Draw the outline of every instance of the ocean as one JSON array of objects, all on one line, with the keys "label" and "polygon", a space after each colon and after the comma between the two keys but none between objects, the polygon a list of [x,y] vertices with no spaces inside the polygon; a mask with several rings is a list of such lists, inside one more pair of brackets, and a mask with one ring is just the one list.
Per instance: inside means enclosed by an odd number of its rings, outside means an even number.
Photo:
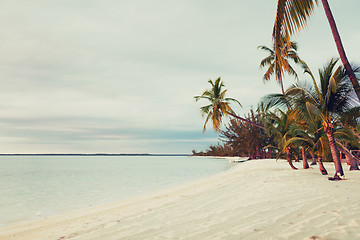
[{"label": "ocean", "polygon": [[28,221],[77,209],[108,203],[143,194],[184,183],[227,170],[234,165],[223,159],[199,157],[171,156],[0,156],[0,226],[8,225],[24,221]]}]

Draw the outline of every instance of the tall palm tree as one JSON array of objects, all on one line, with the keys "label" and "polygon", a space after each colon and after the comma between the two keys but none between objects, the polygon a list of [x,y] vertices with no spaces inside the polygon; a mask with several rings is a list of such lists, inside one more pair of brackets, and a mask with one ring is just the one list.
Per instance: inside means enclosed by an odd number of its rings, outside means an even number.
[{"label": "tall palm tree", "polygon": [[228,116],[228,114],[235,114],[233,109],[229,106],[231,102],[235,102],[241,106],[240,102],[235,99],[225,97],[227,90],[223,90],[224,85],[220,77],[213,82],[211,79],[208,81],[211,85],[211,89],[203,92],[201,96],[195,96],[196,101],[203,99],[210,101],[210,104],[201,107],[201,112],[203,116],[207,115],[204,125],[203,129],[203,133],[205,133],[207,124],[210,119],[212,122],[213,129],[220,133],[220,128],[223,116]]},{"label": "tall palm tree", "polygon": [[[277,9],[273,33],[275,49],[275,59],[274,61],[278,63],[280,68],[286,66],[286,51],[284,51],[284,42],[290,42],[290,36],[304,28],[316,5],[318,5],[319,0],[278,0],[277,5]],[[321,0],[327,18],[333,35],[338,52],[344,67],[359,100],[360,100],[360,88],[359,83],[348,60],[333,16],[327,0]]]},{"label": "tall palm tree", "polygon": [[227,90],[223,90],[224,85],[225,86],[221,80],[221,76],[213,82],[211,79],[208,81],[211,85],[211,90],[205,90],[202,95],[194,97],[196,101],[203,99],[210,101],[210,104],[201,107],[201,112],[203,116],[207,115],[204,125],[203,129],[203,133],[205,133],[207,124],[210,119],[212,122],[213,128],[215,131],[220,132],[220,128],[222,121],[223,116],[227,117],[229,115],[235,118],[253,125],[264,129],[265,127],[259,124],[253,122],[247,119],[237,116],[234,111],[230,106],[230,102],[235,102],[241,106],[240,102],[233,98],[225,97]]},{"label": "tall palm tree", "polygon": [[[275,45],[274,45],[270,48],[262,45],[257,47],[267,52],[269,55],[262,60],[260,64],[260,68],[262,68],[266,66],[268,66],[268,68],[263,78],[267,82],[274,73],[276,78],[281,87],[282,92],[284,95],[283,78],[283,73],[282,69],[283,69],[275,60]],[[293,68],[290,64],[288,60],[289,59],[293,60],[296,64],[301,62],[301,60],[297,54],[297,43],[295,42],[289,42],[291,43],[284,42],[284,47],[286,50],[286,55],[284,58],[284,62],[285,66],[284,67],[289,75],[293,75],[296,79],[298,78],[297,74]]]}]

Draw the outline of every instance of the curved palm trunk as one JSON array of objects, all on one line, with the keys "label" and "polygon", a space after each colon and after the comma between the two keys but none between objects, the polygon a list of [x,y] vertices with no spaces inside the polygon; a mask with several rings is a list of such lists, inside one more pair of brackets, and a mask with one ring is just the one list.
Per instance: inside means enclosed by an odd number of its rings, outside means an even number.
[{"label": "curved palm trunk", "polygon": [[303,166],[304,169],[308,169],[309,167],[306,156],[305,148],[303,146],[302,148],[302,152]]},{"label": "curved palm trunk", "polygon": [[349,169],[350,171],[355,170],[360,170],[358,166],[357,162],[351,155],[351,157],[347,155],[345,155],[346,159],[347,157],[350,162],[350,169]]},{"label": "curved palm trunk", "polygon": [[316,165],[317,164],[316,160],[317,161],[313,153],[311,151],[310,154],[313,160],[311,164],[309,165],[313,166],[311,165]]},{"label": "curved palm trunk", "polygon": [[253,122],[249,120],[238,116],[229,112],[227,112],[229,115],[240,120],[253,125],[259,128],[266,129],[265,127],[259,124]]},{"label": "curved palm trunk", "polygon": [[344,175],[343,169],[341,163],[338,149],[333,135],[334,129],[331,123],[324,122],[323,124],[324,126],[324,131],[327,136],[329,143],[330,148],[333,160],[335,167],[335,172],[334,179],[336,180],[340,180]]},{"label": "curved palm trunk", "polygon": [[287,160],[290,166],[293,170],[297,170],[297,169],[293,164],[291,159],[290,148],[288,147],[287,146],[286,151]]},{"label": "curved palm trunk", "polygon": [[[345,157],[347,165],[349,165],[350,167],[351,163],[351,158],[347,155],[345,155]],[[341,150],[340,151],[341,153]]]},{"label": "curved palm trunk", "polygon": [[327,175],[328,174],[326,169],[325,168],[323,164],[322,159],[319,155],[318,157],[319,169],[322,174],[323,175]]},{"label": "curved palm trunk", "polygon": [[339,142],[335,142],[339,145],[340,148],[338,149],[343,153],[345,154],[346,160],[348,163],[349,161],[348,165],[350,165],[350,171],[355,170],[360,170],[358,166],[356,158],[355,158],[347,148],[340,143]]},{"label": "curved palm trunk", "polygon": [[322,0],[322,2],[326,16],[330,25],[331,30],[335,41],[336,46],[340,56],[340,58],[346,70],[347,74],[349,77],[355,91],[359,100],[360,100],[360,87],[355,75],[350,65],[348,60],[341,40],[340,35],[337,29],[336,24],[329,5],[327,0]]},{"label": "curved palm trunk", "polygon": [[281,86],[282,93],[284,96],[285,93],[283,85],[282,77],[281,74],[278,78],[279,82]]}]

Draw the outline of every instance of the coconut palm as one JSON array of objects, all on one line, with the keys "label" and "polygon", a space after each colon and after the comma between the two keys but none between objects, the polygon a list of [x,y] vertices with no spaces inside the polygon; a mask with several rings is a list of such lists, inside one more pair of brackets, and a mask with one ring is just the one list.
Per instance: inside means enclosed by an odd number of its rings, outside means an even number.
[{"label": "coconut palm", "polygon": [[[267,82],[274,73],[276,78],[281,87],[282,92],[284,95],[283,78],[283,73],[282,68],[275,60],[275,47],[273,44],[272,48],[267,47],[262,45],[257,47],[267,52],[269,55],[262,60],[260,64],[260,68],[262,68],[268,66],[268,68],[263,78]],[[284,47],[286,50],[286,55],[284,60],[285,66],[284,67],[289,75],[293,75],[296,79],[298,78],[297,74],[293,68],[290,64],[288,60],[289,59],[293,60],[296,64],[301,62],[301,60],[297,54],[297,43],[295,42],[290,42],[290,44],[287,44],[287,42],[284,42]]]},{"label": "coconut palm", "polygon": [[334,133],[336,130],[336,124],[341,115],[353,107],[354,102],[351,98],[351,90],[348,86],[348,80],[345,69],[342,67],[335,68],[337,61],[332,59],[322,70],[319,70],[320,84],[320,88],[295,85],[285,93],[294,101],[300,98],[306,100],[306,104],[297,104],[296,107],[297,111],[302,112],[303,115],[308,114],[313,121],[320,118],[322,122],[322,127],[324,132],[327,137],[332,157],[335,167],[335,174],[334,179],[341,179],[344,175],[341,163],[338,148],[334,137]]},{"label": "coconut palm", "polygon": [[[303,160],[303,168],[305,169],[309,167],[306,160],[305,151],[309,152],[312,157],[314,162],[316,163],[315,155],[318,156],[317,160],[319,164],[319,170],[323,175],[327,175],[327,172],[322,162],[322,158],[324,158],[326,154],[323,146],[324,140],[325,135],[321,128],[321,122],[317,120],[315,121],[307,121],[311,119],[307,119],[301,124],[294,124],[291,129],[292,133],[291,134],[293,137],[288,140],[286,145],[294,144],[302,148]],[[297,116],[297,118],[302,118],[301,116]]]},{"label": "coconut palm", "polygon": [[210,104],[201,107],[201,112],[203,117],[207,115],[204,125],[203,129],[203,133],[205,133],[207,124],[210,119],[212,122],[213,129],[220,133],[220,128],[223,116],[228,116],[228,114],[235,114],[233,109],[229,106],[231,102],[235,102],[241,106],[240,102],[235,99],[225,97],[227,90],[222,88],[225,86],[221,80],[221,76],[213,82],[211,79],[208,81],[211,85],[211,90],[205,90],[201,96],[195,96],[196,101],[203,99],[210,101]]},{"label": "coconut palm", "polygon": [[[327,175],[327,172],[321,160],[326,157],[328,146],[324,140],[325,135],[321,127],[322,126],[321,121],[310,118],[307,111],[299,111],[298,108],[305,106],[307,101],[305,93],[299,94],[295,97],[287,92],[284,94],[269,94],[263,97],[261,101],[261,104],[267,112],[273,109],[282,109],[286,111],[292,112],[293,124],[286,130],[289,131],[283,148],[285,149],[292,146],[300,146],[305,148],[311,155],[313,159],[312,166],[318,161],[320,170],[323,175]],[[303,61],[303,66],[306,72],[311,75],[316,92],[320,94],[320,91],[314,78],[308,66]],[[303,162],[303,166],[307,169],[307,162]]]},{"label": "coconut palm", "polygon": [[265,147],[269,149],[272,148],[278,149],[279,153],[277,158],[279,158],[281,154],[284,154],[290,166],[294,171],[298,169],[293,165],[291,157],[291,146],[286,143],[291,137],[289,133],[291,126],[294,122],[294,117],[293,112],[289,110],[285,112],[279,109],[275,112],[268,112],[264,118],[265,122],[265,126],[267,127],[268,135],[273,138],[276,143],[276,147],[271,145]]},{"label": "coconut palm", "polygon": [[198,101],[201,99],[204,99],[210,101],[210,104],[201,107],[201,112],[203,116],[207,115],[204,125],[203,129],[203,133],[205,133],[207,124],[210,119],[212,121],[213,129],[220,133],[220,128],[222,121],[223,116],[227,117],[229,115],[235,118],[253,125],[264,129],[265,127],[259,124],[253,122],[247,119],[241,117],[235,114],[234,110],[230,106],[230,102],[235,102],[241,106],[240,102],[233,98],[229,98],[225,97],[227,90],[223,90],[224,85],[222,81],[220,76],[214,83],[211,79],[208,81],[211,85],[211,90],[205,90],[202,95],[193,97]]},{"label": "coconut palm", "polygon": [[[282,68],[281,71],[287,70],[286,67],[286,51],[284,51],[284,42],[290,42],[290,37],[300,30],[305,27],[308,20],[319,1],[317,0],[278,0],[277,5],[277,9],[273,32],[275,51],[275,57],[274,61],[278,63],[278,66]],[[327,0],[321,0],[332,32],[339,55],[348,75],[352,85],[356,93],[358,99],[360,100],[360,86],[352,68],[349,63],[334,19],[329,5]]]},{"label": "coconut palm", "polygon": [[309,149],[313,146],[313,142],[312,140],[308,135],[306,130],[307,126],[306,124],[301,124],[295,123],[290,130],[290,134],[292,137],[287,141],[286,146],[288,146],[295,145],[295,146],[300,148],[301,150],[302,157],[303,163],[303,168],[308,170],[309,166],[307,161],[306,152],[310,152]]}]

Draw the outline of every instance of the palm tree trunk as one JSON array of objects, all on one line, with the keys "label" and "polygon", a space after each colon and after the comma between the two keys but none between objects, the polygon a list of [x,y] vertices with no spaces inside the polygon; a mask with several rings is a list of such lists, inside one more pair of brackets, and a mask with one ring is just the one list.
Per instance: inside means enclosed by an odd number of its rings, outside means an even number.
[{"label": "palm tree trunk", "polygon": [[334,179],[342,179],[340,178],[344,176],[344,174],[342,166],[340,159],[339,152],[336,143],[334,139],[334,134],[333,136],[334,129],[331,123],[324,122],[323,124],[324,126],[324,131],[326,134],[328,139],[331,152],[333,160],[335,167],[335,172]]},{"label": "palm tree trunk", "polygon": [[356,158],[355,158],[347,148],[340,143],[339,142],[335,142],[339,145],[340,148],[339,149],[341,152],[345,154],[346,160],[350,162],[351,163],[347,165],[350,165],[350,171],[353,170],[360,170],[358,166]]},{"label": "palm tree trunk", "polygon": [[278,75],[278,79],[281,86],[282,93],[284,96],[285,93],[283,85],[282,77],[282,73],[281,72],[279,77]]},{"label": "palm tree trunk", "polygon": [[324,166],[322,160],[322,159],[318,154],[318,157],[319,169],[322,174],[323,175],[327,175],[328,174],[327,171]]},{"label": "palm tree trunk", "polygon": [[[350,167],[351,163],[351,158],[347,155],[345,155],[345,157],[347,165],[349,165]],[[340,150],[339,150],[340,152],[342,151]]]},{"label": "palm tree trunk", "polygon": [[316,165],[317,164],[316,161],[317,161],[313,153],[310,151],[310,155],[311,155],[313,160],[311,164],[309,165],[313,166],[311,165]]},{"label": "palm tree trunk", "polygon": [[345,155],[347,159],[348,158],[349,158],[350,164],[350,171],[355,170],[360,170],[356,160],[351,156]]},{"label": "palm tree trunk", "polygon": [[240,120],[253,125],[259,128],[266,129],[265,127],[259,124],[253,122],[249,120],[238,116],[229,112],[227,112],[229,115]]},{"label": "palm tree trunk", "polygon": [[287,160],[290,166],[293,170],[297,170],[297,169],[293,164],[291,159],[290,148],[288,147],[287,146],[286,151]]},{"label": "palm tree trunk", "polygon": [[252,160],[252,152],[249,148],[248,153],[248,160]]},{"label": "palm tree trunk", "polygon": [[359,100],[360,100],[360,87],[355,75],[350,65],[346,55],[345,50],[342,43],[339,32],[338,32],[334,18],[327,0],[322,0],[322,2],[326,16],[330,25],[331,30],[335,41],[336,46],[340,56],[340,58],[346,70],[347,74],[349,77],[355,91]]},{"label": "palm tree trunk", "polygon": [[306,156],[305,148],[303,146],[302,148],[302,152],[303,166],[304,169],[308,169],[309,167]]}]

